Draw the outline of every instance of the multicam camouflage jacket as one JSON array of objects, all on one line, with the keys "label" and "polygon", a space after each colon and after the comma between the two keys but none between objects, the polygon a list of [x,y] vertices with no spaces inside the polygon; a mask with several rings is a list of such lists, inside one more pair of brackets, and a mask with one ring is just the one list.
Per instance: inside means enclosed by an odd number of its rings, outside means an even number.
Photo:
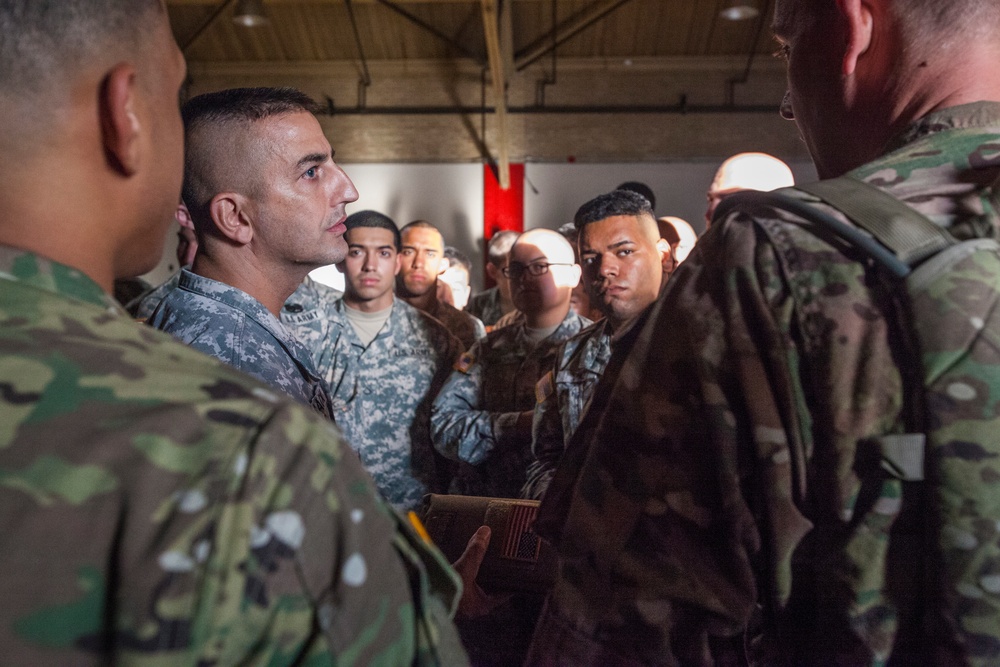
[{"label": "multicam camouflage jacket", "polygon": [[449,332],[461,341],[465,349],[470,349],[479,340],[485,338],[486,330],[483,322],[476,317],[466,312],[460,310],[445,302],[436,300],[433,307],[425,312],[439,321],[447,328]]},{"label": "multicam camouflage jacket", "polygon": [[[914,564],[919,541],[886,547],[891,533],[922,517],[900,515],[901,502],[892,485],[863,485],[859,475],[868,439],[904,430],[899,324],[892,294],[849,245],[815,236],[783,210],[736,211],[714,225],[672,277],[617,377],[605,374],[611,397],[595,431],[579,427],[576,435],[590,444],[569,502],[559,508],[543,501],[542,514],[562,515],[559,576],[528,664],[577,665],[629,660],[650,665],[707,664],[723,638],[745,631],[758,601],[765,611],[751,659],[771,664],[933,664],[940,647],[933,644],[934,609]],[[1000,173],[1000,104],[982,103],[936,111],[905,130],[880,158],[851,174],[893,195],[963,239],[998,236],[998,213],[990,203],[989,187]],[[991,604],[998,594],[995,562],[978,587],[957,591],[970,605]],[[996,628],[983,628],[979,646],[948,647],[997,664]],[[965,410],[994,410],[995,401],[970,401],[974,393],[956,391],[950,399],[957,417]],[[1000,523],[984,520],[981,536],[955,535],[956,551],[981,540],[1000,540]],[[996,462],[984,461],[969,484],[997,484]],[[976,447],[956,448],[955,456],[975,456]]]},{"label": "multicam camouflage jacket", "polygon": [[472,296],[466,306],[465,311],[477,318],[487,327],[493,326],[504,315],[501,305],[501,295],[498,287],[493,287]]},{"label": "multicam camouflage jacket", "polygon": [[611,355],[612,329],[606,318],[585,329],[562,345],[557,352],[555,367],[543,376],[536,386],[536,402],[532,428],[532,441],[531,448],[533,459],[528,468],[527,478],[520,497],[539,500],[543,497],[570,437],[576,428]]},{"label": "multicam camouflage jacket", "polygon": [[334,664],[453,665],[466,661],[447,612],[455,602],[458,580],[437,551],[428,547],[381,501],[370,480],[332,423],[245,375],[129,318],[97,285],[77,271],[26,252],[0,247],[0,573],[0,662],[13,665],[133,665]]},{"label": "multicam camouflage jacket", "polygon": [[182,269],[177,288],[165,296],[147,320],[148,324],[209,355],[215,357],[308,405],[327,417],[332,415],[329,393],[314,368],[311,353],[256,299],[236,288]]},{"label": "multicam camouflage jacket", "polygon": [[452,492],[470,495],[517,498],[525,481],[531,457],[531,439],[518,436],[515,426],[521,412],[532,410],[536,402],[535,383],[553,367],[559,346],[591,323],[570,310],[561,324],[549,337],[535,344],[526,336],[524,324],[499,329],[492,332],[460,358],[447,382],[434,402],[431,423],[434,445],[441,454],[460,464],[451,488]]},{"label": "multicam camouflage jacket", "polygon": [[388,501],[399,510],[419,509],[425,493],[446,491],[447,475],[431,445],[429,430],[430,405],[447,376],[452,364],[462,351],[461,344],[439,322],[397,298],[393,303],[389,319],[372,342],[365,348],[346,316],[343,300],[336,301],[330,315],[330,336],[317,357],[318,365],[331,390],[335,420]]}]

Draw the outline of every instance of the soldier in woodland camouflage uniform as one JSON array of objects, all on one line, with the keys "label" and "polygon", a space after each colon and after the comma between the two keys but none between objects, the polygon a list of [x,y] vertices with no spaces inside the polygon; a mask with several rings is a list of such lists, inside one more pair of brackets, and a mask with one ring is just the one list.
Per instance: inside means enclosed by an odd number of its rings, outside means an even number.
[{"label": "soldier in woodland camouflage uniform", "polygon": [[402,247],[400,254],[401,268],[396,281],[396,296],[441,322],[468,349],[478,340],[486,336],[485,326],[479,319],[439,299],[437,292],[438,275],[448,266],[444,254],[443,238],[439,230],[427,221],[418,220],[405,225],[400,231]]},{"label": "soldier in woodland camouflage uniform", "polygon": [[357,192],[347,175],[332,161],[332,150],[311,110],[312,103],[306,95],[291,89],[228,89],[189,100],[183,110],[187,150],[183,197],[193,220],[200,247],[190,270],[182,269],[178,288],[166,295],[148,319],[148,323],[304,402],[330,416],[329,397],[313,365],[311,356],[277,318],[283,303],[298,288],[310,269],[341,260],[347,248],[342,238],[346,204],[357,199]]},{"label": "soldier in woodland camouflage uniform", "polygon": [[[595,392],[611,394],[604,416],[579,426],[567,458],[580,451],[580,470],[562,466],[553,480],[539,517],[543,532],[558,542],[561,573],[537,631],[529,665],[708,664],[730,658],[759,601],[764,612],[750,659],[765,664],[998,664],[1000,652],[994,613],[998,601],[997,562],[983,570],[980,585],[957,592],[987,620],[968,644],[942,644],[937,637],[952,620],[938,617],[921,571],[918,545],[888,541],[890,534],[924,518],[895,496],[862,489],[858,469],[867,439],[905,430],[901,331],[893,297],[851,246],[817,237],[782,209],[737,210],[715,224],[671,279],[617,377],[608,372]],[[992,1],[962,0],[946,4],[907,0],[874,0],[868,3],[825,0],[777,0],[774,27],[788,61],[789,87],[782,113],[795,118],[823,179],[847,173],[889,193],[962,239],[998,236],[998,214],[991,186],[1000,175],[1000,82],[994,74],[1000,53],[1000,5]],[[949,395],[957,416],[991,414],[996,401],[963,384]],[[981,535],[954,535],[955,553],[998,538],[996,517],[982,521]],[[984,460],[981,475],[967,481],[995,489],[997,463]],[[975,442],[954,455],[976,457]]]},{"label": "soldier in woodland camouflage uniform", "polygon": [[[175,103],[184,79],[184,61],[171,36],[165,7],[159,0],[63,0],[57,4],[28,1],[0,3],[0,137],[5,157],[0,167],[0,406],[0,648],[4,665],[391,664],[461,665],[466,661],[448,617],[458,583],[437,552],[429,548],[385,505],[331,423],[251,378],[130,319],[108,296],[114,277],[141,274],[157,263],[181,186],[182,126]],[[59,193],[51,192],[51,169],[59,163]]]},{"label": "soldier in woodland camouflage uniform", "polygon": [[569,308],[570,293],[579,280],[580,268],[575,264],[572,247],[558,234],[549,230],[534,230],[521,235],[511,250],[511,261],[504,271],[509,271],[514,302],[527,318],[524,323],[492,332],[461,358],[435,402],[431,422],[435,447],[441,454],[461,464],[451,489],[456,494],[517,498],[525,479],[531,459],[531,430],[536,382],[553,366],[558,346],[589,325],[590,321],[575,314]]},{"label": "soldier in woodland camouflage uniform", "polygon": [[668,243],[660,237],[649,201],[634,192],[620,189],[595,198],[581,206],[575,217],[583,279],[591,303],[599,308],[604,318],[567,341],[557,350],[555,367],[538,382],[536,389],[537,400],[532,425],[532,461],[522,493],[523,498],[541,499],[560,460],[570,437],[575,430],[611,355],[612,339],[637,316],[654,302],[668,276],[672,263]]},{"label": "soldier in woodland camouflage uniform", "polygon": [[316,361],[332,392],[334,417],[386,499],[400,510],[419,509],[424,494],[446,490],[450,467],[436,455],[430,442],[429,425],[430,403],[448,375],[451,366],[462,351],[461,343],[437,321],[392,295],[395,275],[399,268],[398,231],[391,219],[373,211],[361,211],[348,217],[348,253],[340,267],[345,276],[346,292],[329,313],[330,332]]}]

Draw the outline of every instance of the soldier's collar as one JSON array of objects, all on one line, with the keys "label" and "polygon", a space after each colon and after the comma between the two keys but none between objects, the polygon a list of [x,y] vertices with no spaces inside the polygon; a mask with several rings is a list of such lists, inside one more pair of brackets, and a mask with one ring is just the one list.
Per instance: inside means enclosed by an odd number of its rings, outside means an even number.
[{"label": "soldier's collar", "polygon": [[118,303],[88,276],[76,269],[45,258],[28,251],[0,245],[0,278],[30,285],[36,288],[109,309],[120,316],[125,312]]},{"label": "soldier's collar", "polygon": [[993,127],[1000,125],[1000,103],[996,102],[983,101],[954,106],[932,112],[908,126],[890,141],[885,152],[891,152],[921,138],[947,130]]}]

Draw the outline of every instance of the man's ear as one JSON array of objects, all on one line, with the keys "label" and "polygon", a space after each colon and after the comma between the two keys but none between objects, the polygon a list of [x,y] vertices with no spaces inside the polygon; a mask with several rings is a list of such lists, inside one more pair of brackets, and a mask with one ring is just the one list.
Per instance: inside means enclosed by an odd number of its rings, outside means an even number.
[{"label": "man's ear", "polygon": [[105,77],[100,90],[99,110],[102,132],[102,140],[106,156],[112,168],[127,176],[134,176],[139,166],[141,149],[139,140],[142,128],[137,114],[136,83],[136,71],[130,63],[119,63]]},{"label": "man's ear", "polygon": [[253,227],[246,213],[245,206],[246,202],[244,197],[237,193],[225,192],[215,195],[209,204],[209,209],[212,220],[221,235],[240,245],[246,245],[252,241],[254,232]]},{"label": "man's ear", "polygon": [[497,276],[500,272],[498,268],[490,262],[488,260],[485,266],[486,273],[494,282],[498,282],[500,276]]},{"label": "man's ear", "polygon": [[401,270],[402,264],[402,255],[397,251],[395,261],[394,276],[398,276]]},{"label": "man's ear", "polygon": [[875,14],[872,0],[836,0],[837,7],[845,26],[845,37],[846,43],[842,63],[842,76],[849,76],[855,73],[860,59],[871,47],[874,33],[874,22]]},{"label": "man's ear", "polygon": [[661,265],[664,271],[668,271],[672,270],[674,263],[672,257],[672,250],[670,244],[665,239],[661,238],[656,241],[656,247],[661,256]]}]

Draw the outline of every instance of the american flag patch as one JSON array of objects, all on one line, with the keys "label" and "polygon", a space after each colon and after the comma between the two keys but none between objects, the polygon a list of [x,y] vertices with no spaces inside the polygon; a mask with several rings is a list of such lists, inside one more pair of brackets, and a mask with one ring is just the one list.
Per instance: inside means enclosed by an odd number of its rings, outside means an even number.
[{"label": "american flag patch", "polygon": [[537,383],[535,389],[536,403],[542,403],[549,396],[553,393],[554,389],[553,372],[549,370]]},{"label": "american flag patch", "polygon": [[529,562],[537,561],[541,545],[539,537],[532,531],[531,527],[536,516],[538,507],[534,505],[513,504],[511,508],[507,526],[506,536],[501,555],[505,559]]},{"label": "american flag patch", "polygon": [[461,355],[454,365],[454,369],[463,373],[468,373],[469,368],[471,367],[475,360],[474,356],[471,353],[467,352]]}]

